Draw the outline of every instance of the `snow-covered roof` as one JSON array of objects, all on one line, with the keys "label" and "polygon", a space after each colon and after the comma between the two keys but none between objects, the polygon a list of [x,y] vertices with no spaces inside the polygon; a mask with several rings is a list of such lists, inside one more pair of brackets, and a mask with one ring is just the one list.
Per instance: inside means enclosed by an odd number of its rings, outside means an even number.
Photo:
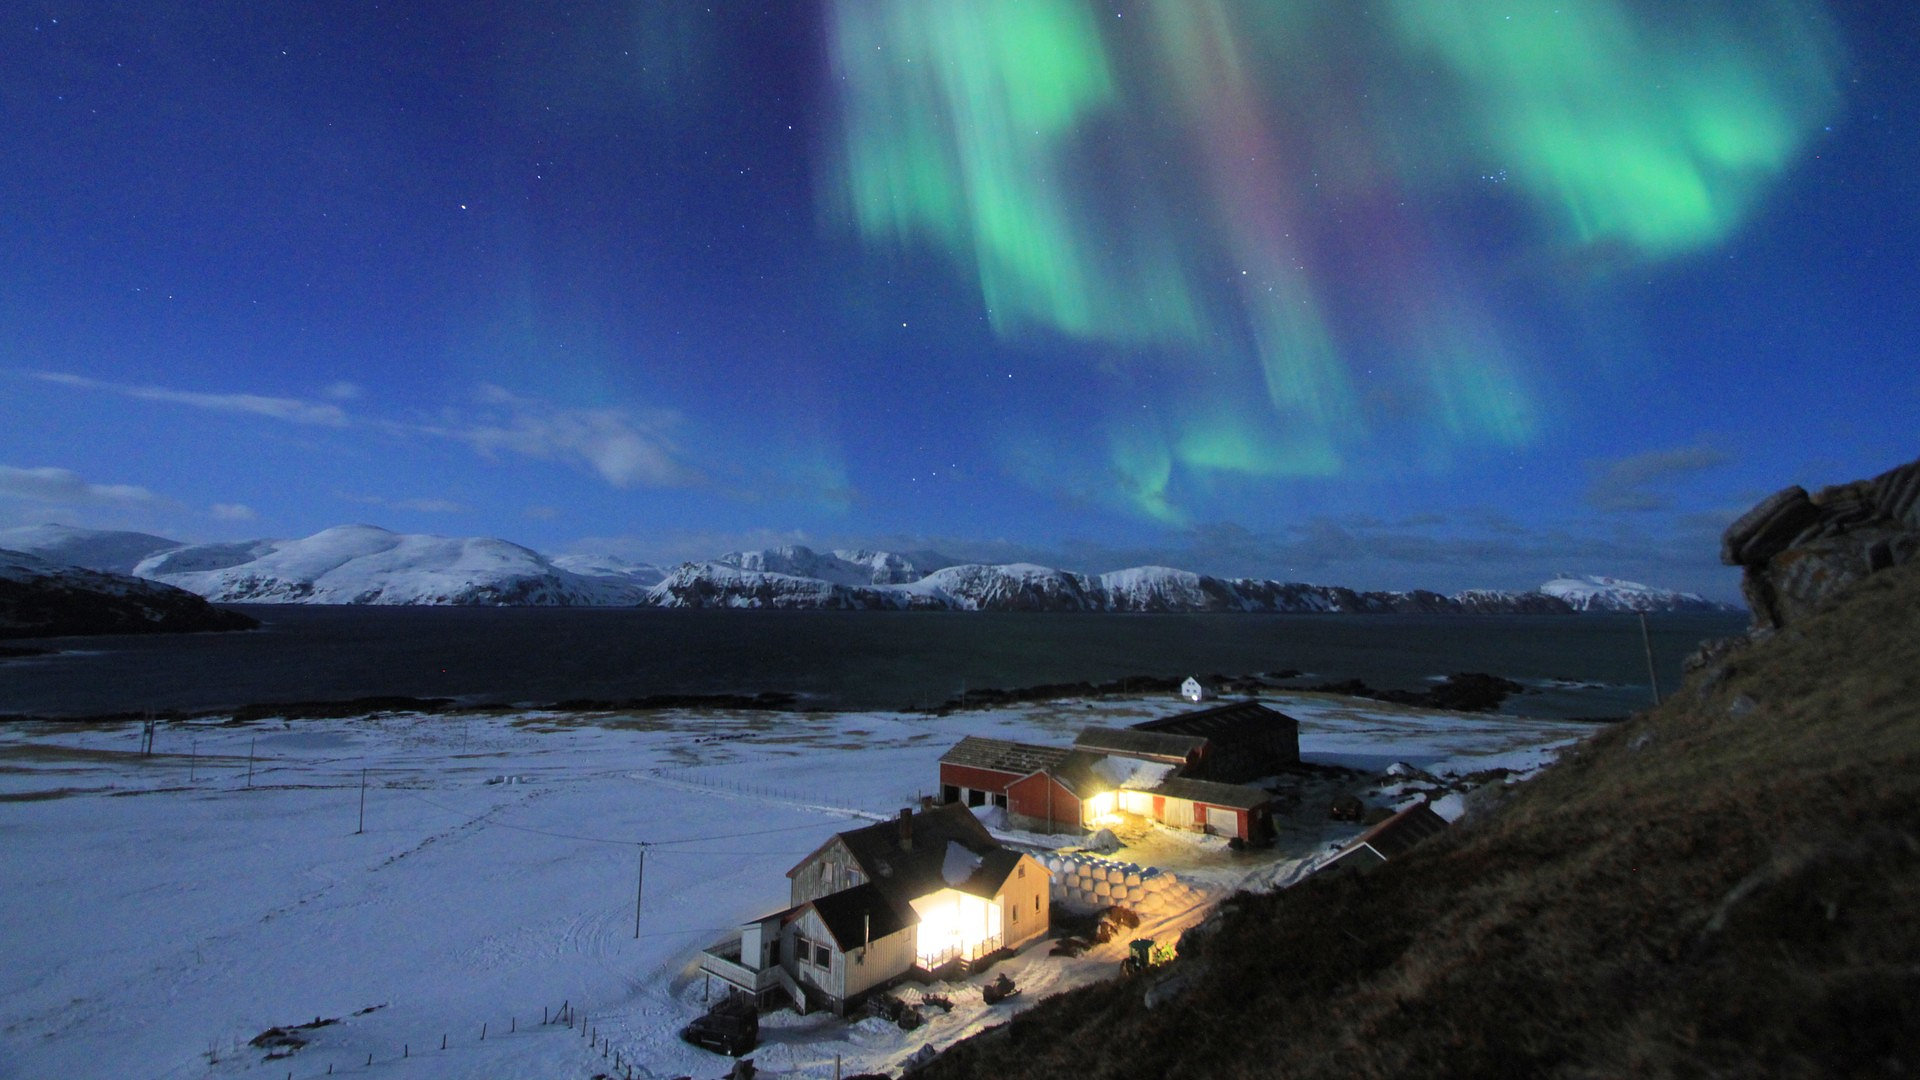
[{"label": "snow-covered roof", "polygon": [[983,863],[983,857],[951,839],[947,844],[941,868],[941,877],[951,886],[960,886],[970,879]]},{"label": "snow-covered roof", "polygon": [[1175,764],[1121,756],[1107,756],[1094,766],[1094,771],[1117,788],[1136,790],[1152,789],[1166,779],[1176,768]]}]

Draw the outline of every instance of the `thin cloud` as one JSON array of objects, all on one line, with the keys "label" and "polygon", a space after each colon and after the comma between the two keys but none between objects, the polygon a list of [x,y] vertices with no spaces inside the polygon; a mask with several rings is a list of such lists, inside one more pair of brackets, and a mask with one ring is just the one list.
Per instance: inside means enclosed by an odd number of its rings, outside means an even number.
[{"label": "thin cloud", "polygon": [[462,503],[444,498],[424,497],[393,499],[376,495],[361,495],[338,492],[338,497],[345,501],[388,509],[434,514],[456,514],[468,512],[471,508]]},{"label": "thin cloud", "polygon": [[211,411],[255,415],[299,424],[338,427],[348,426],[348,415],[336,405],[246,393],[211,393],[179,390],[155,386],[121,384],[60,372],[27,372],[39,381],[80,389],[102,391],[138,400],[177,404]]},{"label": "thin cloud", "polygon": [[250,507],[243,504],[233,503],[217,503],[212,505],[210,509],[213,517],[223,521],[252,521],[257,519],[258,515],[256,511]]},{"label": "thin cloud", "polygon": [[1655,488],[1679,477],[1719,466],[1731,459],[1725,452],[1707,446],[1697,446],[1638,454],[1618,459],[1588,462],[1592,476],[1584,498],[1589,507],[1608,512],[1643,512],[1671,509],[1671,497]]},{"label": "thin cloud", "polygon": [[161,501],[153,493],[139,486],[122,484],[100,484],[89,482],[72,470],[54,467],[25,468],[0,465],[0,497],[43,503],[74,505],[151,505]]},{"label": "thin cloud", "polygon": [[684,463],[670,432],[681,423],[677,414],[663,409],[637,414],[622,408],[578,408],[561,406],[489,385],[480,388],[480,416],[451,416],[444,425],[417,428],[426,433],[465,442],[486,457],[510,453],[542,460],[572,461],[586,465],[614,487],[688,487],[702,481],[701,473]]}]

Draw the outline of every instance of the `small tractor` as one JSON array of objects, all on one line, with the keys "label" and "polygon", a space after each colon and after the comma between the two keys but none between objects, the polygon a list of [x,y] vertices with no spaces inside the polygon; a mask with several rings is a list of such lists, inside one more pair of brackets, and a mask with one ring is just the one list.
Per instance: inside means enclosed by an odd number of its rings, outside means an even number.
[{"label": "small tractor", "polygon": [[1136,938],[1129,943],[1129,954],[1121,963],[1122,975],[1133,975],[1170,962],[1176,955],[1175,945],[1162,944],[1150,938]]}]

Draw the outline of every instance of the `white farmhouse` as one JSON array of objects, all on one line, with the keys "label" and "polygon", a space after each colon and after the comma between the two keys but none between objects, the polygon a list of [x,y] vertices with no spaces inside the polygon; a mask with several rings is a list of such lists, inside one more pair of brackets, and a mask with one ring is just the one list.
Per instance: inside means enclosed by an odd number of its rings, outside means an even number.
[{"label": "white farmhouse", "polygon": [[1049,929],[1051,877],[1036,858],[1001,847],[965,806],[952,804],[838,834],[790,869],[790,906],[745,924],[737,937],[731,937],[702,952],[700,969],[766,1004],[784,995],[802,1011],[821,1006],[839,1014],[908,975],[930,978],[963,974],[1042,937]]}]

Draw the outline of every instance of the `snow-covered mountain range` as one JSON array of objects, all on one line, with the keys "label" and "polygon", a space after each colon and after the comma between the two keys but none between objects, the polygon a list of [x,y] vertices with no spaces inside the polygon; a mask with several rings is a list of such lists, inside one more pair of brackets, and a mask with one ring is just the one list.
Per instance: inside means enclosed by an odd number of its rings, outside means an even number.
[{"label": "snow-covered mountain range", "polygon": [[1611,579],[1563,577],[1536,591],[1469,590],[1449,596],[1428,591],[1386,592],[1248,578],[1225,579],[1164,566],[1145,566],[1092,575],[1026,563],[993,565],[957,563],[932,552],[816,551],[799,545],[724,554],[717,559],[664,568],[605,555],[546,556],[503,540],[398,534],[368,524],[331,528],[304,539],[185,545],[142,534],[100,533],[54,527],[0,534],[24,550],[84,565],[142,554],[129,568],[140,577],[175,585],[215,601],[238,603],[631,606],[674,608],[790,608],[1125,612],[1564,613],[1592,610],[1699,610],[1719,607],[1699,597]]},{"label": "snow-covered mountain range", "polygon": [[644,601],[645,589],[619,573],[585,574],[563,569],[535,551],[501,540],[397,534],[368,524],[335,527],[299,540],[183,546],[147,557],[134,568],[136,575],[184,588],[217,602],[244,603],[569,606],[638,604]]}]

